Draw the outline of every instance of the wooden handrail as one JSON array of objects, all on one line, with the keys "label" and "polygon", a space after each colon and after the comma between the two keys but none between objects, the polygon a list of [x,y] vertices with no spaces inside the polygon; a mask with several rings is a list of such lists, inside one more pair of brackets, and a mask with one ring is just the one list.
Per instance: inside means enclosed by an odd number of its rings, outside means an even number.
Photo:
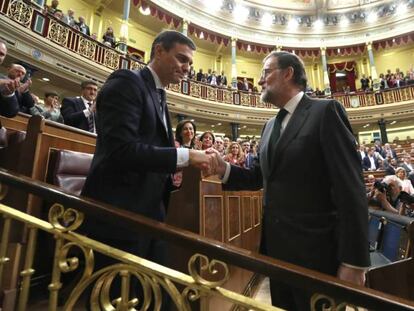
[{"label": "wooden handrail", "polygon": [[46,183],[36,181],[24,176],[15,174],[0,168],[0,180],[3,184],[23,190],[42,197],[47,200],[60,203],[67,207],[75,208],[84,212],[87,216],[91,216],[106,220],[110,219],[117,223],[121,222],[129,226],[130,230],[141,233],[145,232],[157,238],[191,249],[195,252],[204,253],[213,258],[237,265],[243,268],[280,279],[287,283],[300,288],[312,289],[312,291],[323,293],[350,303],[374,309],[389,310],[414,310],[414,302],[410,301],[360,286],[354,286],[349,283],[341,281],[337,278],[278,260],[212,240],[187,231],[183,230],[155,221],[134,213],[88,199],[72,195]]}]

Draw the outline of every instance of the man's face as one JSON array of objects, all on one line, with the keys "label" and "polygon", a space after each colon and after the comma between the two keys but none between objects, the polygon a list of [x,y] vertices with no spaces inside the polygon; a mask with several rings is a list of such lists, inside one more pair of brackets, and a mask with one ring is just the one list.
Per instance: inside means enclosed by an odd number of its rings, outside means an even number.
[{"label": "man's face", "polygon": [[277,57],[269,57],[265,62],[263,67],[262,74],[258,83],[262,88],[261,100],[266,103],[270,103],[276,105],[281,93],[286,91],[285,87],[286,87],[285,79],[283,73],[284,70],[278,68],[278,61]]},{"label": "man's face", "polygon": [[219,138],[217,138],[215,144],[216,150],[220,151],[220,152],[224,150],[223,140]]},{"label": "man's face", "polygon": [[11,66],[8,72],[8,77],[11,79],[18,79],[22,80],[26,73],[26,70],[21,66]]},{"label": "man's face", "polygon": [[188,73],[191,65],[193,61],[193,51],[188,45],[176,43],[168,52],[160,45],[156,47],[154,63],[157,67],[159,69],[157,73],[163,85],[167,85],[170,83],[176,84],[180,82]]},{"label": "man's face", "polygon": [[0,44],[0,64],[2,64],[7,54],[7,48],[5,44],[1,43]]},{"label": "man's face", "polygon": [[82,89],[82,96],[87,100],[93,102],[95,99],[97,95],[97,86],[92,84],[89,84],[85,86],[86,87]]},{"label": "man's face", "polygon": [[57,0],[53,0],[51,5],[53,8],[57,8],[59,4],[59,1]]},{"label": "man's face", "polygon": [[397,161],[395,159],[391,159],[390,163],[392,166],[396,166],[397,165]]},{"label": "man's face", "polygon": [[250,149],[250,143],[246,142],[242,144],[243,151],[244,153],[248,153]]},{"label": "man's face", "polygon": [[230,140],[228,137],[225,137],[223,140],[223,144],[225,148],[227,148],[229,144]]}]

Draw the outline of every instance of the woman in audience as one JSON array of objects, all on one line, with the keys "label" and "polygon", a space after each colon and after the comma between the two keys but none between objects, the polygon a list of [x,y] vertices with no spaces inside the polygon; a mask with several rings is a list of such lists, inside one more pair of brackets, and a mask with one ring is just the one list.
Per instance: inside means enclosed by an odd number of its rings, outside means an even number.
[{"label": "woman in audience", "polygon": [[59,98],[57,93],[52,91],[53,92],[49,92],[45,93],[44,103],[43,104],[38,101],[37,100],[35,106],[30,109],[30,114],[33,115],[40,115],[44,117],[45,119],[61,123],[63,123],[63,118],[60,111],[60,106],[58,100]]},{"label": "woman in audience", "polygon": [[195,149],[195,139],[196,127],[195,123],[190,120],[183,120],[177,124],[176,129],[175,136],[177,141],[179,145],[179,147],[182,147],[191,149]]},{"label": "woman in audience", "polygon": [[110,26],[109,26],[106,31],[104,35],[103,36],[103,42],[104,44],[112,47],[113,48],[114,48],[116,44],[116,40],[114,34],[113,28]]},{"label": "woman in audience", "polygon": [[398,167],[395,171],[395,175],[400,179],[402,184],[402,188],[401,190],[406,192],[411,195],[414,195],[414,188],[409,179],[407,179],[407,175],[405,169],[401,167]]},{"label": "woman in audience", "polygon": [[200,138],[201,144],[201,150],[205,150],[213,147],[213,145],[215,142],[215,138],[213,133],[208,131],[202,134]]},{"label": "woman in audience", "polygon": [[225,161],[237,166],[243,167],[244,166],[245,158],[244,154],[238,142],[231,142],[227,150],[227,152],[224,158]]}]

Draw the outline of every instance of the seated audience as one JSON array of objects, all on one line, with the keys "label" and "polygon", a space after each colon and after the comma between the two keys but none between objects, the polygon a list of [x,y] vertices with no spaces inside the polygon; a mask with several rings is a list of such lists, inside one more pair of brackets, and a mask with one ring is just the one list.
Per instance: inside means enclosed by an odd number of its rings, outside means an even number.
[{"label": "seated audience", "polygon": [[408,175],[412,173],[414,173],[414,164],[411,156],[410,155],[406,155],[404,158],[402,166],[405,170],[407,174]]},{"label": "seated audience", "polygon": [[190,120],[183,120],[178,123],[176,127],[175,138],[178,143],[178,147],[181,147],[191,149],[195,149],[195,139],[196,127],[195,123]]},{"label": "seated audience", "polygon": [[49,92],[45,93],[44,103],[37,103],[32,109],[31,107],[30,113],[33,115],[40,115],[49,120],[61,123],[63,123],[63,118],[61,114],[58,101],[59,97],[57,93],[55,92]]},{"label": "seated audience", "polygon": [[208,131],[202,134],[200,138],[201,144],[201,150],[205,150],[213,147],[213,145],[215,142],[215,138],[213,133]]},{"label": "seated audience", "polygon": [[103,42],[104,44],[112,47],[113,48],[115,48],[116,42],[116,40],[114,34],[113,28],[110,26],[109,26],[106,31],[104,35],[103,36]]},{"label": "seated audience", "polygon": [[225,154],[224,158],[225,161],[237,166],[244,167],[245,158],[240,146],[239,143],[235,142],[231,142],[227,150],[226,151],[226,156]]},{"label": "seated audience", "polygon": [[389,162],[385,165],[385,175],[395,175],[395,172],[397,168],[397,160],[393,158],[391,158]]},{"label": "seated audience", "polygon": [[93,81],[85,81],[81,83],[81,96],[79,97],[64,98],[62,102],[61,112],[64,119],[65,124],[87,131],[95,133],[95,115],[96,105],[95,101],[97,93],[97,83]]}]

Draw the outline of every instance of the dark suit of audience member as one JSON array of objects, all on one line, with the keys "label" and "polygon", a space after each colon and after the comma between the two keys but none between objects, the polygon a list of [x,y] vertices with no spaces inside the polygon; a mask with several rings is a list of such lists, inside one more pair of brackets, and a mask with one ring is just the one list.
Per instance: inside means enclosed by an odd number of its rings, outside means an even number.
[{"label": "dark suit of audience member", "polygon": [[30,114],[30,109],[34,107],[35,103],[33,98],[29,91],[23,92],[25,93],[21,93],[18,91],[16,91],[15,94],[16,97],[18,102],[19,107],[19,111],[28,114]]},{"label": "dark suit of audience member", "polygon": [[88,25],[86,25],[85,20],[84,18],[80,16],[79,18],[79,22],[75,24],[79,27],[80,32],[84,33],[85,35],[90,36],[90,29]]},{"label": "dark suit of audience member", "polygon": [[[379,167],[379,163],[377,158],[375,158],[375,156],[369,152],[368,156],[365,156],[362,161],[363,168],[365,171],[372,170],[377,170]],[[372,165],[372,160],[373,162],[374,165]]]},{"label": "dark suit of audience member", "polygon": [[63,117],[65,124],[80,129],[91,132],[95,132],[96,117],[95,112],[95,100],[97,92],[97,84],[93,81],[86,81],[81,83],[82,97],[76,97],[64,98],[62,102],[61,113]]},{"label": "dark suit of audience member", "polygon": [[200,69],[198,73],[196,75],[196,81],[197,81],[201,82],[204,76],[204,75],[201,69]]},{"label": "dark suit of audience member", "polygon": [[[282,108],[277,116],[268,121],[263,130],[258,160],[253,168],[249,170],[221,163],[221,158],[217,157],[217,172],[223,176],[224,190],[253,190],[263,188],[263,220],[261,252],[269,256],[301,266],[339,277],[362,285],[364,281],[364,268],[369,266],[368,235],[368,213],[361,165],[355,149],[355,141],[346,113],[341,104],[334,100],[322,100],[312,99],[303,94],[307,81],[303,64],[296,55],[285,52],[272,52],[264,61],[264,69],[259,84],[263,87],[262,100]],[[315,293],[310,289],[293,288],[279,280],[271,278],[270,283],[272,303],[276,306],[289,310],[310,310],[310,296]]]}]

